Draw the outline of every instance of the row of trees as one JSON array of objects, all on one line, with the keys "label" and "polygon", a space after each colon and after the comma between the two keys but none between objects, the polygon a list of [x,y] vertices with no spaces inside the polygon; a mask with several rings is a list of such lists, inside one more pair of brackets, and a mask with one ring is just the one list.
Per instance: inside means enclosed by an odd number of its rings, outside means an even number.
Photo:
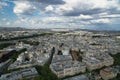
[{"label": "row of trees", "polygon": [[1,43],[0,45],[0,49],[3,49],[11,45],[15,45],[12,43]]},{"label": "row of trees", "polygon": [[114,65],[117,66],[115,65],[120,65],[120,52],[116,53],[118,54],[112,55],[111,53],[111,55],[114,59]]},{"label": "row of trees", "polygon": [[35,67],[37,70],[39,74],[39,76],[37,76],[33,79],[36,80],[60,80],[51,70],[49,67],[51,63],[53,56],[55,52],[55,47],[53,47],[51,51],[51,55],[49,59],[45,64],[44,66],[35,66]]},{"label": "row of trees", "polygon": [[35,37],[48,35],[53,35],[53,33],[42,33],[40,34],[36,34],[25,36],[21,36],[12,38],[6,39],[0,39],[0,41],[4,41],[17,40],[22,39]]},{"label": "row of trees", "polygon": [[31,42],[33,41],[22,40],[23,43],[33,45],[37,45],[35,46],[39,45],[39,42],[35,41]]},{"label": "row of trees", "polygon": [[16,54],[15,54],[10,58],[14,61],[16,61],[16,60],[20,54],[26,51],[28,49],[24,48],[16,52]]}]

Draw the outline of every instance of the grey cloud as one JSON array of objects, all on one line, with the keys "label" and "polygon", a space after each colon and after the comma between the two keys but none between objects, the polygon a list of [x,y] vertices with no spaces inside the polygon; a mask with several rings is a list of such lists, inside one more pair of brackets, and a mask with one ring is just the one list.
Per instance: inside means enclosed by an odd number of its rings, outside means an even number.
[{"label": "grey cloud", "polygon": [[46,4],[51,4],[55,5],[60,4],[65,4],[65,2],[61,0],[37,0],[38,2]]},{"label": "grey cloud", "polygon": [[64,4],[66,3],[62,0],[10,0],[13,1],[23,1],[36,2],[45,4],[52,5]]},{"label": "grey cloud", "polygon": [[63,14],[63,15],[68,16],[79,16],[81,14],[86,15],[90,15],[97,14],[107,11],[105,9],[95,8],[97,9],[84,10],[77,10],[77,9]]},{"label": "grey cloud", "polygon": [[[116,1],[110,1],[102,0],[103,3],[105,3],[100,5],[101,4],[97,4],[102,1],[91,0],[92,1],[83,0],[85,1],[79,0],[74,0],[76,1],[72,0],[71,1],[67,1],[66,4],[67,5],[63,5],[64,7],[61,6],[58,11],[61,13],[63,14],[61,15],[68,16],[79,16],[80,14],[87,15],[91,15],[98,14],[106,12],[110,14],[120,14],[120,7],[118,2]],[[73,1],[73,5],[72,3]],[[67,9],[68,7],[68,11]],[[70,9],[72,10],[69,10]]]},{"label": "grey cloud", "polygon": [[96,9],[83,10],[75,9],[71,11],[65,13],[62,15],[69,16],[79,16],[80,14],[87,15],[91,15],[98,14],[106,12],[110,14],[120,14],[120,10],[117,10],[117,8],[106,9],[104,8],[94,8]]},{"label": "grey cloud", "polygon": [[120,14],[120,10],[117,10],[117,8],[112,8],[108,10],[108,13],[111,14]]},{"label": "grey cloud", "polygon": [[[14,7],[14,11],[16,14],[23,14],[23,15],[33,15],[34,14],[34,12],[44,12],[45,11],[45,9],[48,5],[58,5],[58,4],[61,5],[61,4],[64,4],[64,1],[61,0],[34,0],[34,1],[33,0],[11,0],[14,1],[15,4],[16,6]],[[22,6],[19,6],[19,5],[22,5],[18,3],[23,3],[23,4],[26,4],[26,6],[23,9]],[[18,6],[19,6],[19,7]],[[18,7],[18,8],[17,8]]]}]

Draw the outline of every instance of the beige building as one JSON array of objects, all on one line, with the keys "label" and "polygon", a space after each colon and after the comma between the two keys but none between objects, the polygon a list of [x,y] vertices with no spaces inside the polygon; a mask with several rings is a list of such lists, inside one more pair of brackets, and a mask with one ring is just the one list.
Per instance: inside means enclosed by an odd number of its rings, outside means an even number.
[{"label": "beige building", "polygon": [[112,68],[107,68],[100,70],[100,74],[101,76],[104,80],[108,80],[116,77],[117,76],[117,72]]},{"label": "beige building", "polygon": [[70,76],[81,72],[82,73],[86,71],[86,67],[83,63],[76,61],[69,61],[67,62],[62,62],[52,63],[50,66],[51,70],[60,78],[62,78],[66,76]]},{"label": "beige building", "polygon": [[83,61],[86,65],[88,70],[90,71],[101,68],[104,66],[100,61],[100,60],[97,59],[92,57],[93,58],[87,58],[82,60],[82,63]]},{"label": "beige building", "polygon": [[103,55],[96,57],[91,57],[85,58],[81,61],[84,62],[86,65],[88,70],[90,71],[101,68],[105,66],[109,66],[114,64],[114,60],[111,56],[107,54],[108,55]]}]

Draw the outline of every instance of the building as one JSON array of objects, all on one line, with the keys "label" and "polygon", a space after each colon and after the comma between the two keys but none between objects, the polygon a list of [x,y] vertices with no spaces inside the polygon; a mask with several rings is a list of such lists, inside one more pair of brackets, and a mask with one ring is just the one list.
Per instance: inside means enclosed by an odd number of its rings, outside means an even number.
[{"label": "building", "polygon": [[104,65],[100,62],[101,61],[93,57],[91,57],[89,58],[83,59],[82,62],[84,62],[86,65],[88,70],[90,71],[104,67],[102,66]]},{"label": "building", "polygon": [[52,61],[52,63],[60,62],[67,61],[72,61],[72,59],[71,55],[54,55]]},{"label": "building", "polygon": [[83,59],[82,58],[82,63],[83,61],[86,65],[88,70],[91,71],[97,69],[99,69],[105,66],[110,66],[114,64],[114,60],[110,55],[106,54],[101,54],[103,55],[97,56],[88,57]]},{"label": "building", "polygon": [[84,73],[86,71],[86,67],[85,64],[82,63],[77,61],[69,61],[65,62],[61,62],[53,63],[50,65],[51,70],[60,78],[62,78],[66,76],[69,76],[80,73]]},{"label": "building", "polygon": [[117,76],[117,72],[112,68],[110,67],[108,68],[107,68],[100,70],[100,74],[101,76],[104,80],[108,80],[116,77]]},{"label": "building", "polygon": [[8,66],[14,62],[10,59],[4,62],[0,63],[0,76],[1,74],[4,70],[7,70]]},{"label": "building", "polygon": [[89,78],[85,75],[79,75],[77,76],[76,76],[64,79],[65,80],[89,80]]},{"label": "building", "polygon": [[39,74],[38,73],[35,68],[25,68],[27,69],[22,69],[18,71],[16,71],[9,73],[1,75],[0,80],[18,80],[24,78],[30,78],[35,76]]}]

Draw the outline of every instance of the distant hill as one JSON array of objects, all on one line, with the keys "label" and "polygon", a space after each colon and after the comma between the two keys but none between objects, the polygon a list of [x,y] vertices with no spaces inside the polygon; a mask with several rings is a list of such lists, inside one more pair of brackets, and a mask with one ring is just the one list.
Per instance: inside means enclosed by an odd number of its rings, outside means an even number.
[{"label": "distant hill", "polygon": [[51,29],[30,29],[18,27],[0,27],[0,32],[3,31],[9,31],[7,32],[12,31],[31,31],[33,30],[44,31],[42,32],[47,31],[51,31]]},{"label": "distant hill", "polygon": [[17,27],[0,27],[0,31],[18,31],[27,30],[29,29]]},{"label": "distant hill", "polygon": [[85,31],[98,32],[120,32],[120,30],[100,30],[88,29],[73,29],[76,31],[81,31],[79,30]]},{"label": "distant hill", "polygon": [[30,29],[18,27],[0,27],[0,32],[3,31],[9,31],[7,32],[12,31],[28,31],[37,30],[42,32],[49,31],[83,31],[96,32],[101,32],[114,33],[120,33],[119,29],[118,31],[116,30],[99,30],[85,29],[81,29],[77,28],[79,29],[69,28],[70,29],[66,28],[52,28],[48,29],[50,28],[42,29]]}]

